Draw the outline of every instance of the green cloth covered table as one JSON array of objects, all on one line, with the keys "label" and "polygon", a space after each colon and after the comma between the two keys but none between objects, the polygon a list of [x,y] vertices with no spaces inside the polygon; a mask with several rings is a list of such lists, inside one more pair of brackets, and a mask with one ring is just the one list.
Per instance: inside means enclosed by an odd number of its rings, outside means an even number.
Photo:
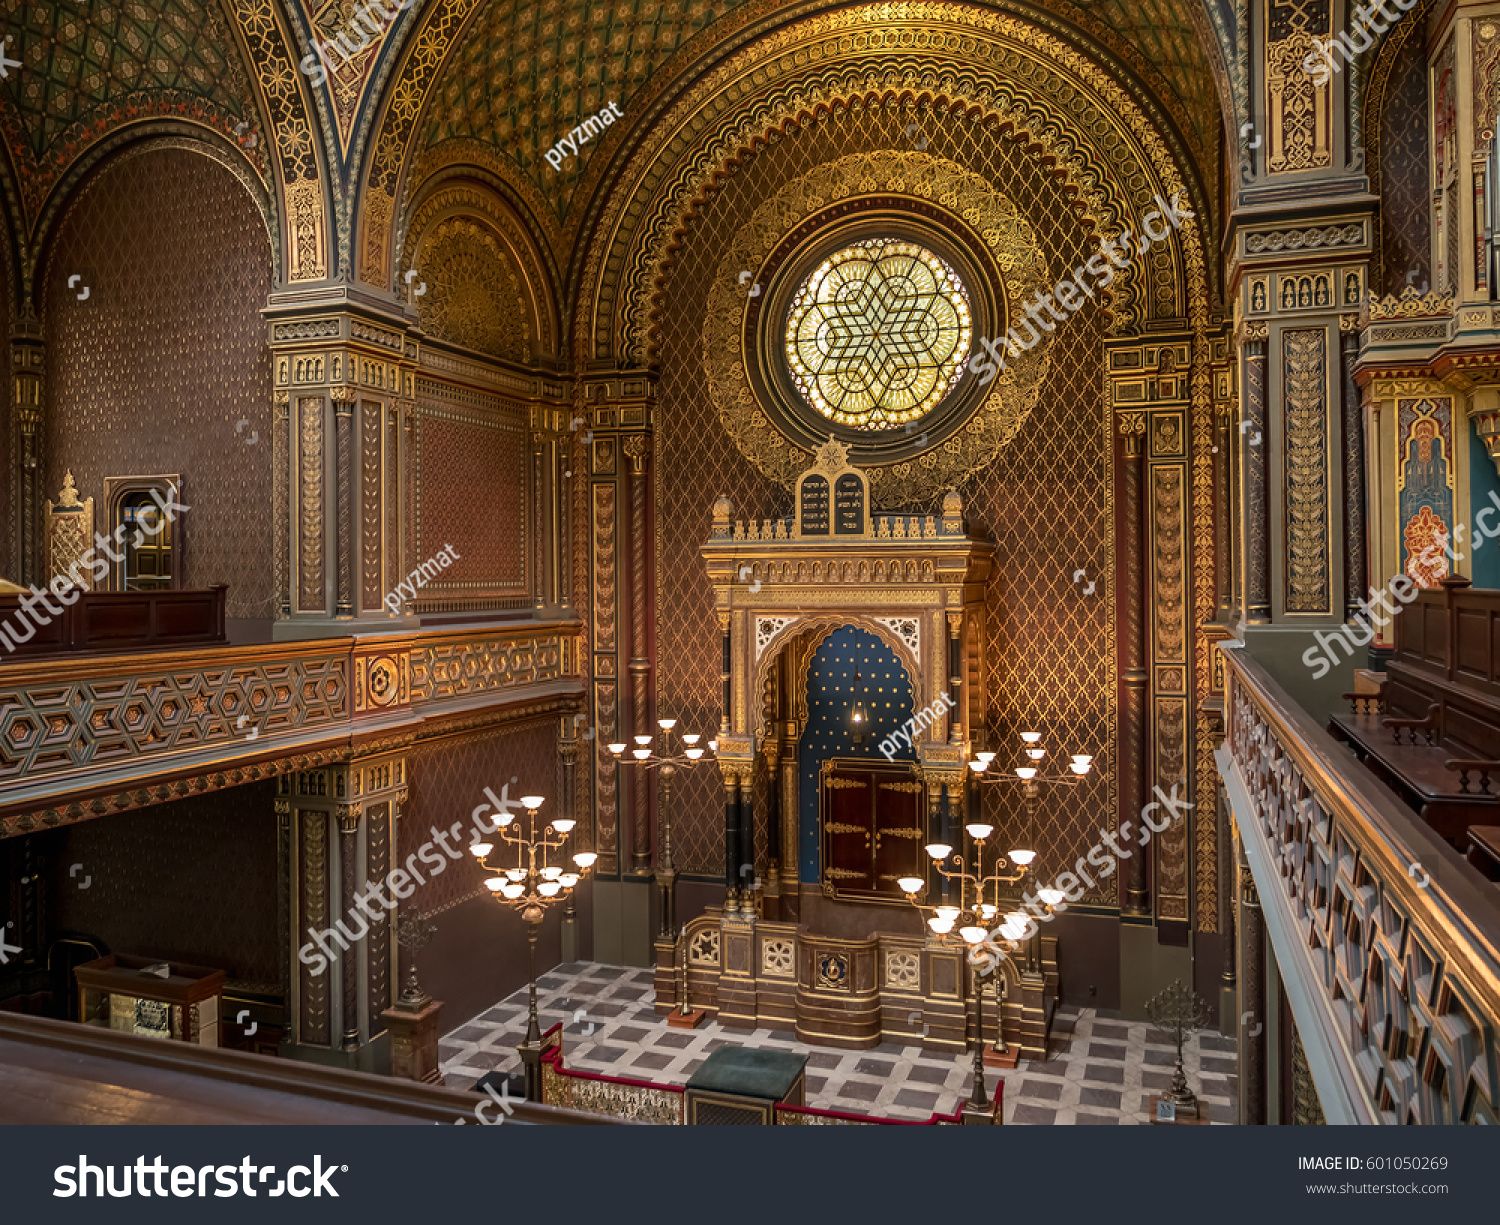
[{"label": "green cloth covered table", "polygon": [[796,1086],[807,1061],[807,1055],[788,1051],[725,1045],[713,1051],[687,1082],[687,1090],[753,1097],[775,1102],[784,1101]]}]

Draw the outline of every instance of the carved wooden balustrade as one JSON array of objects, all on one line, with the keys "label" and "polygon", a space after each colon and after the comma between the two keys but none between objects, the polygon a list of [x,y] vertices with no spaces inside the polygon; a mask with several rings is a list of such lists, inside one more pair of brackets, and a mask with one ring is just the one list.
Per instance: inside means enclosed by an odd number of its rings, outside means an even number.
[{"label": "carved wooden balustrade", "polygon": [[1333,739],[1240,649],[1225,650],[1229,737],[1217,753],[1224,784],[1259,903],[1328,1122],[1496,1122],[1500,1117],[1500,893]]},{"label": "carved wooden balustrade", "polygon": [[581,699],[579,625],[571,620],[315,640],[68,656],[0,663],[0,838],[232,786],[408,744],[440,722],[446,727],[493,719],[505,712],[573,710]]}]

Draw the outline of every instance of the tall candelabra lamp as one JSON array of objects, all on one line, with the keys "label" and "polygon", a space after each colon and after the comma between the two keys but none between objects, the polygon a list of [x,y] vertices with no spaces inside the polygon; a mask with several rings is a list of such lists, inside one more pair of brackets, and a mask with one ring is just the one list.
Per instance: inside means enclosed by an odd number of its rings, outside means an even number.
[{"label": "tall candelabra lamp", "polygon": [[[965,843],[961,853],[948,843],[931,843],[924,848],[944,886],[941,901],[932,905],[923,901],[928,882],[920,877],[901,878],[897,883],[909,902],[923,914],[932,939],[943,946],[961,946],[967,950],[974,1006],[973,1079],[966,1113],[982,1114],[989,1104],[984,1081],[985,1053],[982,977],[1022,945],[1025,916],[1020,910],[1001,916],[1001,888],[1019,883],[1026,877],[1036,852],[1018,847],[1002,854],[990,851],[993,826],[973,820],[964,827]],[[987,852],[994,858],[987,870]]]},{"label": "tall candelabra lamp", "polygon": [[540,1100],[541,1060],[541,1032],[538,1015],[536,950],[541,927],[549,908],[569,898],[578,884],[591,871],[597,856],[592,850],[574,853],[571,868],[562,863],[561,851],[576,823],[574,819],[560,817],[544,822],[538,813],[546,800],[540,795],[526,795],[519,800],[526,814],[520,821],[505,803],[494,819],[497,842],[477,841],[468,850],[489,875],[483,883],[498,902],[515,910],[526,926],[530,961],[528,1030],[520,1047],[528,1100]]},{"label": "tall candelabra lamp", "polygon": [[[980,751],[968,762],[970,787],[968,793],[969,820],[976,823],[982,819],[981,785],[993,785],[1020,789],[1023,808],[1023,821],[1027,837],[1034,837],[1038,830],[1038,814],[1043,788],[1077,788],[1093,771],[1096,763],[1091,755],[1079,753],[1071,754],[1066,768],[1049,768],[1049,751],[1044,746],[1042,732],[1024,730],[1019,736],[1023,762],[1008,771],[992,769],[998,754],[993,751]],[[1018,971],[1021,982],[1037,992],[1037,1001],[1046,1012],[1048,983],[1044,961],[1040,924],[1031,921],[1032,930]],[[1065,896],[1061,890],[1045,886],[1036,892],[1044,913],[1050,915]],[[1014,1066],[1017,1052],[1005,1050],[1002,1040],[990,1061],[1007,1066]],[[1042,1045],[1050,1019],[1049,1014],[1043,1018]],[[1023,928],[1029,920],[1023,913],[1019,925]],[[1000,1004],[997,986],[997,1012]]]},{"label": "tall candelabra lamp", "polygon": [[[675,892],[676,872],[671,849],[671,789],[677,772],[713,759],[709,754],[717,751],[717,742],[710,738],[704,746],[701,734],[676,732],[677,720],[673,718],[658,719],[661,736],[659,745],[650,735],[635,735],[632,746],[620,741],[606,746],[617,764],[657,771],[660,782],[659,831],[655,876],[659,897],[659,942],[676,942]],[[703,1010],[691,1010],[688,1005],[686,975],[686,941],[679,953],[674,956],[677,1006],[668,1017],[668,1024],[680,1027],[694,1028],[704,1016]]]}]

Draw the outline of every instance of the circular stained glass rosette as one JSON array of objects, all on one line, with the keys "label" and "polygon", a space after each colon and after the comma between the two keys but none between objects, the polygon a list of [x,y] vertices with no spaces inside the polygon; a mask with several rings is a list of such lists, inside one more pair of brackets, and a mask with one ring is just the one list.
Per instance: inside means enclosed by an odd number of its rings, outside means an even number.
[{"label": "circular stained glass rosette", "polygon": [[808,405],[822,416],[843,426],[875,431],[899,427],[922,418],[945,398],[961,377],[972,340],[972,317],[968,292],[954,268],[926,247],[900,239],[874,239],[851,244],[830,255],[801,283],[792,299],[786,325],[785,352],[793,382]]}]

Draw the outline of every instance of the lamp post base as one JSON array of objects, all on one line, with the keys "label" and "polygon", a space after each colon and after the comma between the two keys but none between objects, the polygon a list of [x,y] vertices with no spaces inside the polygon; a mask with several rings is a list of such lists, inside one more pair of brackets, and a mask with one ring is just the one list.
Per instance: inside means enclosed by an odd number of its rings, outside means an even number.
[{"label": "lamp post base", "polygon": [[1014,1069],[1018,1066],[1020,1055],[1017,1047],[1011,1046],[1001,1049],[992,1045],[987,1045],[984,1050],[983,1057],[984,1066],[988,1068]]}]

